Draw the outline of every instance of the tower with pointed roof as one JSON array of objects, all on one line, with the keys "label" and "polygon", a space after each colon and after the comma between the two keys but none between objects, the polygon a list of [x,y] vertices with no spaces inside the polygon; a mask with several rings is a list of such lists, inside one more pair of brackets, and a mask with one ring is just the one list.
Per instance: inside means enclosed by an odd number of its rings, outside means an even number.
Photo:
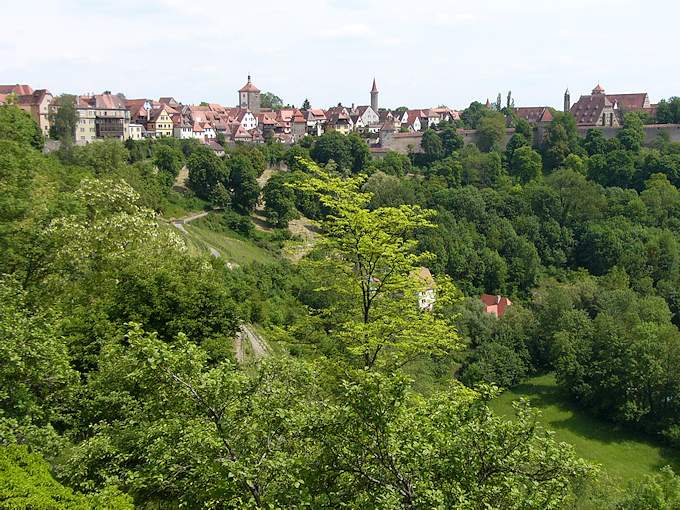
[{"label": "tower with pointed roof", "polygon": [[379,93],[376,85],[376,81],[374,77],[372,88],[370,93],[371,101],[371,107],[375,112],[377,115],[378,111],[378,95]]},{"label": "tower with pointed roof", "polygon": [[568,88],[567,88],[564,94],[564,100],[563,109],[564,113],[568,113],[569,112],[571,107],[570,98],[570,93]]},{"label": "tower with pointed roof", "polygon": [[260,97],[260,90],[252,83],[250,75],[248,75],[246,84],[238,91],[239,95],[239,107],[248,109],[255,115],[259,113],[261,108]]}]

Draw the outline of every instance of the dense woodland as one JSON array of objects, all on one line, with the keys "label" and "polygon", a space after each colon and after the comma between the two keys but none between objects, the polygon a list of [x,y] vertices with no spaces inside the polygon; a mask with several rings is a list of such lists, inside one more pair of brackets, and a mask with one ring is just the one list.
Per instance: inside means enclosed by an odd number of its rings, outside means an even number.
[{"label": "dense woodland", "polygon": [[[176,140],[104,141],[77,148],[65,142],[58,151],[44,156],[40,131],[28,115],[11,105],[0,109],[0,509],[321,508],[398,509],[680,509],[680,479],[669,466],[616,491],[603,491],[599,467],[582,459],[536,424],[536,412],[526,402],[517,404],[514,418],[498,416],[488,406],[497,394],[535,374],[554,373],[563,394],[586,412],[680,451],[680,190],[680,145],[663,139],[643,147],[642,118],[630,113],[616,138],[607,141],[595,130],[580,138],[572,117],[558,112],[541,146],[533,146],[533,128],[507,111],[494,111],[474,102],[462,115],[465,126],[480,130],[480,146],[464,145],[455,125],[443,124],[423,133],[422,152],[374,159],[361,135],[328,133],[290,147],[274,144],[233,147],[223,159],[200,143]],[[207,225],[215,232],[235,236],[272,254],[271,262],[233,265],[194,248],[168,220],[203,210],[214,210]],[[242,323],[258,324],[275,349],[264,359],[238,362],[233,341]],[[318,241],[300,261],[283,257],[285,245],[299,241],[286,227],[301,215],[318,222]],[[423,265],[433,272],[437,299],[433,312],[419,311],[416,296],[429,285],[414,274]],[[514,303],[500,320],[483,312],[480,293],[508,295]],[[251,214],[262,200],[269,229],[256,229]],[[505,149],[500,142],[507,124],[517,130]],[[277,170],[261,190],[257,178],[272,167]],[[184,166],[188,170],[187,189],[174,186]]]}]

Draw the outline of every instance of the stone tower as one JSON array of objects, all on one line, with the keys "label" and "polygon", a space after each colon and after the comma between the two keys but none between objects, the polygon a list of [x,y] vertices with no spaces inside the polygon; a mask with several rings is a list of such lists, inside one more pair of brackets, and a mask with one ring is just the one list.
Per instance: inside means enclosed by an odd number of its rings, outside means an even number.
[{"label": "stone tower", "polygon": [[570,105],[571,107],[570,100],[570,93],[568,88],[567,88],[564,94],[564,112],[566,113],[570,111]]},{"label": "stone tower", "polygon": [[250,75],[248,75],[247,82],[239,91],[239,107],[249,109],[254,114],[259,114],[261,106],[260,99],[260,90],[252,84]]},{"label": "stone tower", "polygon": [[376,84],[375,78],[374,77],[372,88],[370,93],[371,99],[371,107],[375,112],[377,115],[378,111],[378,95],[379,93]]}]

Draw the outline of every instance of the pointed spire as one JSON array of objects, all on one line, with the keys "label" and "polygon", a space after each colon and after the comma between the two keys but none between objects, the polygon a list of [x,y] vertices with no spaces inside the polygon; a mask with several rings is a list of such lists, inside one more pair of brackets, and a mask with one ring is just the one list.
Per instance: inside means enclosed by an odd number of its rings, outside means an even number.
[{"label": "pointed spire", "polygon": [[374,92],[378,92],[378,89],[377,89],[375,77],[374,76],[373,83],[371,91],[372,93]]}]

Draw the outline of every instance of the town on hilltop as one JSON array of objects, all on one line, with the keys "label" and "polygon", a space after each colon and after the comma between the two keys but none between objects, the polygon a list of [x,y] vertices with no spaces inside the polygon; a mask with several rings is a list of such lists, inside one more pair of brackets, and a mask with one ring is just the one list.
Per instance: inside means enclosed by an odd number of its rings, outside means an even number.
[{"label": "town on hilltop", "polygon": [[[379,91],[374,78],[370,92],[370,104],[345,106],[341,104],[326,109],[311,107],[306,99],[302,108],[279,105],[263,107],[262,94],[249,75],[245,84],[239,89],[237,106],[224,106],[216,103],[184,104],[172,97],[127,99],[123,94],[113,94],[109,91],[74,96],[77,119],[74,136],[74,144],[81,145],[103,139],[133,140],[167,137],[200,140],[218,153],[225,153],[221,144],[279,142],[292,145],[306,135],[320,135],[331,130],[344,134],[356,132],[365,138],[373,155],[378,157],[390,151],[406,154],[419,152],[424,131],[446,121],[457,127],[465,143],[477,143],[478,137],[477,129],[465,129],[461,117],[461,111],[446,107],[386,109],[379,106]],[[652,104],[647,92],[610,94],[598,83],[589,94],[583,94],[572,104],[569,89],[564,94],[563,111],[571,113],[581,134],[592,128],[601,130],[605,138],[612,138],[623,125],[623,114],[630,112],[639,113],[645,121],[645,137],[649,142],[663,132],[673,141],[680,141],[680,126],[669,122],[658,112],[660,104]],[[60,97],[55,97],[46,89],[34,89],[27,84],[0,85],[0,104],[11,103],[30,113],[46,137],[50,134],[50,118],[59,108]],[[500,93],[496,102],[474,103],[470,105],[502,111],[509,119],[502,145],[506,144],[514,132],[511,119],[524,119],[534,128],[534,144],[540,145],[556,111],[548,106],[515,106],[509,92],[507,102],[503,108]]]}]

